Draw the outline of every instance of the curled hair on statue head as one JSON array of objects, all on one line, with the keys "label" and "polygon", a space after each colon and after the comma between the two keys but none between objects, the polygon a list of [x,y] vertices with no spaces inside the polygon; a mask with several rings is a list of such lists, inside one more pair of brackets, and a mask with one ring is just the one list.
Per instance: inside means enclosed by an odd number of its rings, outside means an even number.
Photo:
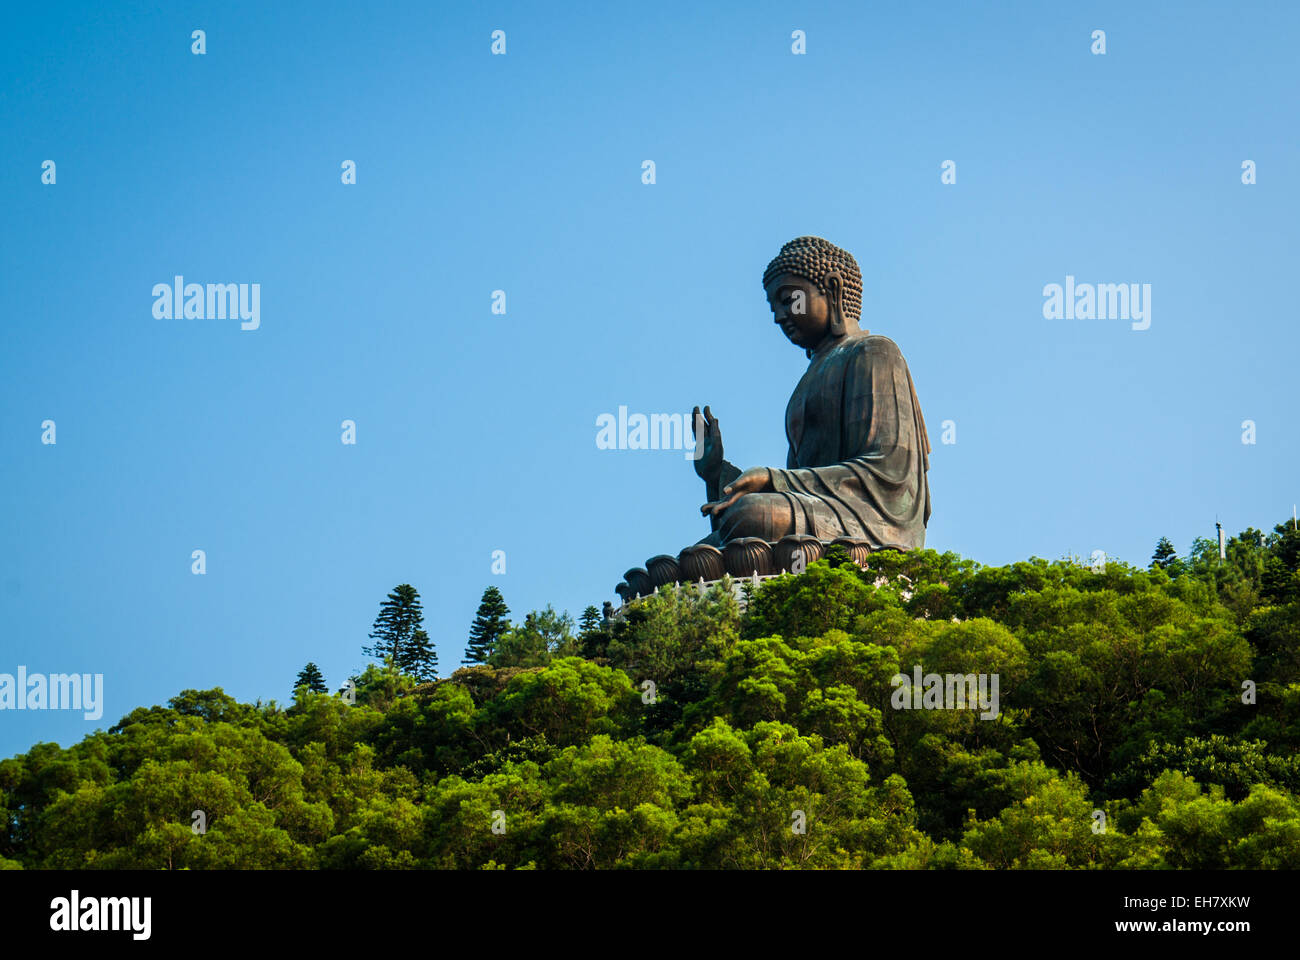
[{"label": "curled hair on statue head", "polygon": [[[766,286],[774,277],[784,273],[796,275],[812,282],[824,296],[830,297],[827,279],[833,275],[840,281],[840,318],[852,318],[855,322],[860,320],[862,297],[862,281],[859,267],[851,254],[820,237],[803,236],[786,243],[764,271],[762,284]],[[844,325],[842,320],[834,332],[842,334]]]}]

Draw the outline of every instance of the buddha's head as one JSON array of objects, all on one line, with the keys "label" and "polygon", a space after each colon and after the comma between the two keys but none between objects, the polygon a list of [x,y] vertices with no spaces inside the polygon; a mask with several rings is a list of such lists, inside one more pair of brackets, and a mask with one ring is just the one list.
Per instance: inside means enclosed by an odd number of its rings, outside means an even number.
[{"label": "buddha's head", "polygon": [[763,283],[775,322],[792,342],[810,353],[829,336],[836,338],[859,329],[862,287],[861,273],[852,254],[818,237],[804,236],[786,243],[764,271]]}]

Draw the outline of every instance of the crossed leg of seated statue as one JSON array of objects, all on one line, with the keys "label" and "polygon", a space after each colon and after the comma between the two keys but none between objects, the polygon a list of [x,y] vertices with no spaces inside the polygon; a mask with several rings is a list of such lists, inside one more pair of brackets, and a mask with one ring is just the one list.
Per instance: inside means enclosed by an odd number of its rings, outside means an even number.
[{"label": "crossed leg of seated statue", "polygon": [[855,517],[844,518],[824,500],[803,494],[764,492],[744,495],[723,513],[717,530],[698,542],[722,548],[727,542],[746,537],[757,537],[773,543],[791,534],[811,534],[822,540],[830,540],[841,536],[875,539],[866,534]]},{"label": "crossed leg of seated statue", "polygon": [[726,542],[745,537],[759,537],[772,543],[797,531],[796,515],[787,496],[777,493],[753,493],[744,495],[723,513],[717,530],[698,542],[721,548]]}]

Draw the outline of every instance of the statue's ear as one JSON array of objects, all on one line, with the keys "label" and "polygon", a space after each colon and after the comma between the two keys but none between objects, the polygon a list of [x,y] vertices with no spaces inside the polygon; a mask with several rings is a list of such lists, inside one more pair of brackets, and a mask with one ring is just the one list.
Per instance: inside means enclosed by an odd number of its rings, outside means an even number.
[{"label": "statue's ear", "polygon": [[842,336],[845,332],[845,327],[842,296],[843,292],[842,278],[838,272],[832,271],[824,276],[823,281],[827,294],[830,310],[829,322],[830,326],[830,336]]}]

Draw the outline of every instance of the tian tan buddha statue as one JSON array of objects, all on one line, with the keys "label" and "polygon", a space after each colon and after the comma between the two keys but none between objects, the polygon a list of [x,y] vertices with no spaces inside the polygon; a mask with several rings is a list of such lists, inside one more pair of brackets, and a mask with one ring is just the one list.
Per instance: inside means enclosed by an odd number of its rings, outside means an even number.
[{"label": "tian tan buddha statue", "polygon": [[[627,571],[615,590],[626,605],[671,583],[716,581],[727,575],[753,578],[803,570],[830,541],[838,541],[862,567],[873,550],[921,548],[931,510],[927,478],[929,446],[925,425],[907,365],[894,341],[859,328],[863,280],[852,255],[818,237],[800,237],[786,244],[764,272],[763,285],[777,325],[791,342],[805,351],[810,362],[788,403],[785,420],[789,449],[785,468],[756,467],[742,472],[724,459],[720,428],[709,407],[694,409],[696,471],[706,484],[708,500],[701,511],[711,519],[713,533],[676,555],[660,554]],[[610,607],[605,618],[622,616]]]},{"label": "tian tan buddha statue", "polygon": [[776,324],[791,342],[805,351],[810,363],[787,404],[785,426],[789,447],[785,468],[759,466],[742,472],[724,459],[719,423],[706,405],[702,417],[697,406],[692,418],[702,450],[695,462],[696,472],[706,483],[708,502],[701,509],[711,520],[713,532],[699,543],[721,548],[731,541],[752,536],[772,543],[790,535],[807,534],[823,542],[845,537],[866,541],[871,550],[923,548],[931,509],[927,475],[930,448],[922,413],[907,365],[894,341],[859,328],[862,297],[862,278],[854,256],[823,239],[806,235],[786,243],[764,271],[763,284]]}]

